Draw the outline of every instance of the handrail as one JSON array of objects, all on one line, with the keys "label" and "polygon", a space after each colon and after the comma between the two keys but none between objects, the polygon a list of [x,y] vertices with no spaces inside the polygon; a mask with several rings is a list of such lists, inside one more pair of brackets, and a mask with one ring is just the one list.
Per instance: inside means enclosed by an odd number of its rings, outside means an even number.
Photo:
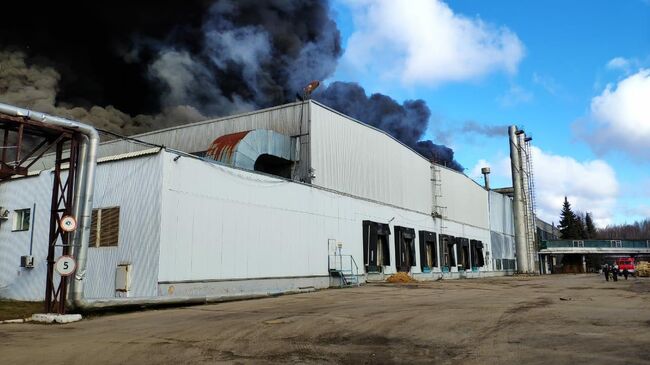
[{"label": "handrail", "polygon": [[[348,284],[343,272],[348,271],[348,266],[346,265],[346,269],[344,270],[343,258],[349,258],[349,273],[355,277],[356,284],[359,285],[359,268],[353,255],[342,255],[337,254],[333,255],[328,255],[328,264],[329,270],[334,270],[342,272],[340,276],[341,278],[342,284]],[[334,267],[330,264],[332,263],[331,259],[334,258]]]}]

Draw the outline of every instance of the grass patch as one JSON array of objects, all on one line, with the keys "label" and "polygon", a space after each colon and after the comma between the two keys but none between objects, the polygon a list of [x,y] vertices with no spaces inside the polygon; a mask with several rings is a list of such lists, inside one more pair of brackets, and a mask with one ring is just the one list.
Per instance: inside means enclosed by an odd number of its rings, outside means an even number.
[{"label": "grass patch", "polygon": [[32,314],[37,313],[43,313],[44,303],[45,302],[12,301],[14,300],[0,300],[0,320],[17,319],[31,317]]}]

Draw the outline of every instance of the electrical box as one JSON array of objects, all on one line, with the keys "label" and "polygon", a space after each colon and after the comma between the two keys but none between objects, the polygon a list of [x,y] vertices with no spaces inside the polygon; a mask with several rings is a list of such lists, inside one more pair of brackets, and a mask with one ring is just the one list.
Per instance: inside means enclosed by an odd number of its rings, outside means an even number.
[{"label": "electrical box", "polygon": [[115,288],[116,292],[127,292],[130,290],[132,265],[130,264],[119,264],[116,269],[115,282]]},{"label": "electrical box", "polygon": [[30,255],[23,255],[25,256],[21,256],[20,267],[27,268],[33,268],[34,266],[34,257]]}]

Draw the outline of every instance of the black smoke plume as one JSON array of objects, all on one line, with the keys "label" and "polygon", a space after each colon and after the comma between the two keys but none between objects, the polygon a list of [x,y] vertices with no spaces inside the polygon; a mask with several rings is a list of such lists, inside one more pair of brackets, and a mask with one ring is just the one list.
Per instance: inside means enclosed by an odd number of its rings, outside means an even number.
[{"label": "black smoke plume", "polygon": [[340,82],[333,82],[324,89],[318,90],[314,95],[314,99],[323,103],[345,114],[383,130],[387,132],[413,149],[426,158],[449,167],[458,171],[463,171],[463,167],[455,160],[453,150],[445,146],[438,145],[429,140],[421,140],[426,132],[431,114],[430,109],[423,100],[408,100],[400,104],[389,96],[377,93],[367,96],[365,91],[358,83]]},{"label": "black smoke plume", "polygon": [[[324,80],[333,74],[342,51],[339,30],[331,16],[328,2],[315,0],[187,0],[183,2],[98,0],[88,1],[13,2],[7,6],[0,28],[0,100],[41,111],[75,118],[118,133],[131,134],[199,120],[208,116],[220,116],[281,104],[293,100],[295,93],[313,79]],[[420,139],[425,132],[430,112],[423,100],[407,101],[402,106],[386,95],[374,94],[368,98],[360,87],[345,83],[334,83],[321,94],[320,100],[345,113],[383,129],[427,157],[457,169],[461,168],[453,159],[453,150]],[[363,114],[355,102],[364,103]]]}]

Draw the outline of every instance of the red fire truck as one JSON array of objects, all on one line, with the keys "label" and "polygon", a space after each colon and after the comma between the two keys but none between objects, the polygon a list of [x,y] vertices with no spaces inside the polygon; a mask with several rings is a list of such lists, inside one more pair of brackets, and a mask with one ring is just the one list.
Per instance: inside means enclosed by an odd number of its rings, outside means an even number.
[{"label": "red fire truck", "polygon": [[635,271],[635,262],[634,258],[630,257],[625,257],[627,258],[618,258],[616,261],[616,265],[618,265],[618,270],[621,275],[626,268],[628,272],[631,275],[633,275]]}]

